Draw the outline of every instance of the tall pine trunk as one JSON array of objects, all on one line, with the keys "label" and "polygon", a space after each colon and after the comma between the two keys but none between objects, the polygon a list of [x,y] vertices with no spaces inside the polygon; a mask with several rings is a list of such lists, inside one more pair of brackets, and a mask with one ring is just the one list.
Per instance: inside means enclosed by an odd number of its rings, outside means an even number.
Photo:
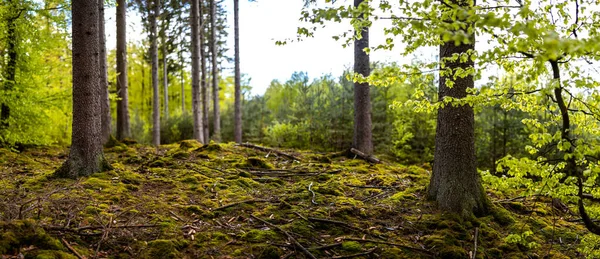
[{"label": "tall pine trunk", "polygon": [[200,5],[199,0],[192,0],[191,16],[192,38],[191,52],[192,56],[192,99],[193,125],[193,138],[204,144],[203,121],[203,116],[201,104],[200,85],[200,34]]},{"label": "tall pine trunk", "polygon": [[159,4],[159,0],[154,0],[150,17],[151,33],[151,44],[150,51],[152,66],[152,76],[153,98],[153,114],[152,143],[156,146],[160,145],[160,107],[159,88],[158,65],[158,53],[157,42],[158,38],[157,29],[157,19],[160,9]]},{"label": "tall pine trunk", "polygon": [[104,2],[103,0],[98,0],[99,16],[99,32],[100,52],[100,56],[99,60],[100,64],[100,86],[102,89],[101,95],[102,131],[102,142],[103,144],[107,142],[110,136],[111,132],[111,118],[110,109],[109,90],[107,66],[107,60],[106,43],[105,36],[104,13],[105,13]]},{"label": "tall pine trunk", "polygon": [[[368,155],[373,155],[372,132],[371,111],[370,88],[369,84],[365,82],[364,83],[354,82],[354,122],[353,147]],[[360,38],[356,39],[354,45],[354,72],[363,76],[366,77],[370,75],[370,62],[368,54],[363,50],[369,47],[369,27],[362,27],[359,34]],[[362,3],[369,3],[364,0],[354,0],[354,5],[357,9]],[[362,20],[365,16],[361,13],[358,18]]]},{"label": "tall pine trunk", "polygon": [[167,40],[166,31],[168,28],[168,24],[166,20],[167,18],[166,12],[164,13],[163,14],[163,22],[162,49],[162,55],[163,61],[162,59],[163,67],[163,79],[164,107],[164,117],[165,121],[168,120],[169,116],[168,83],[168,72],[167,68],[168,64],[167,51]]},{"label": "tall pine trunk", "polygon": [[99,15],[98,0],[78,0],[72,2],[72,36],[73,100],[72,143],[67,161],[56,171],[56,175],[60,177],[76,178],[80,176],[87,176],[104,169],[109,166],[104,157],[102,143],[102,134],[101,102],[102,88],[99,81],[100,73]]},{"label": "tall pine trunk", "polygon": [[213,138],[216,142],[220,142],[221,138],[221,132],[219,96],[219,85],[218,62],[217,37],[216,16],[216,5],[217,5],[215,0],[211,0],[210,9],[211,7],[211,39],[210,41],[212,57],[212,76],[213,98],[213,121]]},{"label": "tall pine trunk", "polygon": [[[435,200],[443,211],[454,213],[467,217],[471,215],[482,215],[487,213],[489,205],[476,166],[474,126],[474,112],[472,106],[468,105],[455,106],[450,104],[438,109],[433,171],[428,191],[429,198]],[[470,34],[470,43],[456,45],[454,40],[444,42],[440,47],[440,74],[438,98],[442,100],[446,97],[460,99],[467,96],[467,89],[475,87],[473,75],[454,76],[458,69],[466,72],[474,67],[474,61],[469,57],[466,62],[449,59],[455,54],[459,55],[475,51],[475,34]],[[455,0],[456,8],[470,8],[467,0]],[[446,79],[454,82],[450,88],[446,83]],[[453,33],[466,33],[466,28],[462,31],[456,31]]]},{"label": "tall pine trunk", "polygon": [[199,34],[200,36],[200,49],[201,71],[201,81],[202,99],[203,129],[204,140],[205,140],[207,144],[210,140],[209,131],[209,116],[208,118],[209,110],[209,102],[208,85],[206,72],[207,72],[206,66],[205,39],[205,29],[203,15],[203,6],[201,3],[199,7],[200,12],[199,16],[200,30]]},{"label": "tall pine trunk", "polygon": [[236,143],[242,143],[242,123],[241,100],[241,87],[240,64],[239,41],[239,0],[234,0],[234,41],[235,41],[234,45],[235,70],[234,74],[235,78],[235,86],[234,109],[234,139]]},{"label": "tall pine trunk", "polygon": [[116,54],[117,58],[116,62],[117,66],[117,91],[119,98],[117,101],[117,128],[116,133],[117,139],[122,140],[131,136],[130,129],[130,123],[128,106],[128,72],[127,47],[126,30],[127,26],[126,19],[126,14],[127,4],[125,0],[118,0],[117,5],[117,13],[116,17],[117,27],[117,52]]}]

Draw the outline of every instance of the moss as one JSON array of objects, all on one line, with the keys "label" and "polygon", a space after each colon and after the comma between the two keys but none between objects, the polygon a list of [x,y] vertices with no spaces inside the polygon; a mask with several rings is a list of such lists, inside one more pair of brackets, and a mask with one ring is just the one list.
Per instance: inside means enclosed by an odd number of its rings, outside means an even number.
[{"label": "moss", "polygon": [[177,159],[186,159],[188,158],[190,154],[188,152],[184,151],[180,151],[173,153],[171,156],[172,158]]},{"label": "moss", "polygon": [[170,240],[155,240],[148,243],[148,248],[143,251],[142,256],[144,258],[159,258],[170,259],[181,258],[181,255],[177,248],[177,244]]},{"label": "moss", "polygon": [[39,250],[41,251],[37,251],[37,252],[33,258],[38,259],[77,259],[77,257],[68,253],[62,251],[48,250]]},{"label": "moss", "polygon": [[258,157],[250,157],[246,159],[245,163],[240,164],[239,168],[240,167],[245,168],[251,167],[249,168],[256,168],[273,169],[274,167],[272,164]]},{"label": "moss", "polygon": [[277,233],[272,230],[259,230],[253,229],[244,234],[243,233],[242,239],[248,242],[255,243],[260,243],[265,242],[271,240],[275,240],[279,239]]},{"label": "moss", "polygon": [[355,241],[345,241],[343,242],[342,243],[342,249],[349,252],[358,252],[362,250],[362,248],[361,244]]},{"label": "moss", "polygon": [[64,250],[62,244],[57,240],[48,235],[41,227],[37,226],[35,222],[31,220],[20,220],[18,221],[14,221],[10,223],[0,222],[0,254],[13,254],[22,247],[29,246],[34,246],[40,249],[53,250]]},{"label": "moss", "polygon": [[256,256],[256,258],[265,259],[279,259],[285,253],[279,248],[274,246],[266,245],[261,245],[259,246],[254,246],[252,250],[256,250],[258,251],[254,253]]},{"label": "moss", "polygon": [[515,220],[512,216],[510,212],[503,208],[498,206],[495,206],[492,210],[492,214],[494,218],[500,225],[505,226],[512,224],[516,221]]},{"label": "moss", "polygon": [[179,148],[182,149],[192,149],[192,148],[196,149],[202,147],[202,144],[196,140],[192,140],[194,139],[190,140],[183,140],[179,142]]},{"label": "moss", "polygon": [[464,248],[457,246],[446,246],[439,250],[439,254],[440,258],[451,259],[462,259],[469,258],[467,253]]}]

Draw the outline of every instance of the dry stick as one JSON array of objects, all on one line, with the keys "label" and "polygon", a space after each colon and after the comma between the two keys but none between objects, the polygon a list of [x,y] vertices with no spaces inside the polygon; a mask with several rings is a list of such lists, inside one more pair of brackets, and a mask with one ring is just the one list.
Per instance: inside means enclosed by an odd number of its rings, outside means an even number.
[{"label": "dry stick", "polygon": [[332,257],[332,259],[336,259],[351,258],[363,256],[369,255],[373,253],[377,248],[378,247],[375,247],[365,252],[350,255],[342,256],[336,256]]},{"label": "dry stick", "polygon": [[282,156],[286,157],[292,160],[302,161],[301,160],[301,159],[292,155],[273,149],[255,145],[248,143],[244,143],[240,144],[237,144],[237,146],[241,146],[256,149],[265,152],[270,152],[275,153]]},{"label": "dry stick", "polygon": [[357,188],[372,189],[396,189],[399,187],[393,186],[383,186],[365,185],[357,185],[345,184],[346,186],[351,187]]},{"label": "dry stick", "polygon": [[70,251],[74,254],[80,259],[88,259],[84,256],[83,256],[76,251],[64,238],[61,238],[62,243],[67,247],[69,251]]},{"label": "dry stick", "polygon": [[399,247],[402,248],[415,251],[429,256],[434,257],[433,253],[427,250],[423,249],[395,243],[388,242],[375,240],[369,239],[351,238],[347,237],[342,239],[347,240],[361,242],[366,242],[373,243],[382,244]]},{"label": "dry stick", "polygon": [[475,228],[474,243],[474,250],[472,258],[474,259],[476,258],[478,243],[478,227]]},{"label": "dry stick", "polygon": [[251,214],[249,214],[250,216],[251,217],[277,230],[287,236],[297,248],[303,252],[307,257],[312,259],[316,259],[317,258],[304,247],[290,234],[286,231],[277,226],[266,221]]},{"label": "dry stick", "polygon": [[343,226],[350,229],[357,231],[362,231],[362,229],[355,227],[347,223],[339,221],[326,219],[320,218],[308,217],[309,220],[318,222],[334,224]]},{"label": "dry stick", "polygon": [[381,163],[381,161],[375,157],[374,156],[370,156],[354,148],[352,148],[351,147],[350,152],[354,154],[371,163]]},{"label": "dry stick", "polygon": [[216,211],[221,210],[235,206],[242,204],[249,203],[269,202],[273,202],[271,200],[261,199],[249,199],[251,200],[247,200],[233,203],[229,204],[213,209],[213,211]]},{"label": "dry stick", "polygon": [[311,247],[307,249],[309,250],[325,250],[337,247],[342,245],[342,243],[335,243],[333,244],[325,245],[317,247]]}]

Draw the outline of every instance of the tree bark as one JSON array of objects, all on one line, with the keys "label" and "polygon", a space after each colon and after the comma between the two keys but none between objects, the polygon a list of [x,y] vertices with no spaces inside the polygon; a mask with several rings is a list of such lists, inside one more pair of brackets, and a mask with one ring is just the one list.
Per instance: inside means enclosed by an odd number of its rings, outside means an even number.
[{"label": "tree bark", "polygon": [[[372,132],[371,111],[370,88],[369,84],[365,82],[364,83],[354,82],[354,123],[353,146],[355,149],[359,150],[368,155],[373,155]],[[360,34],[360,38],[355,40],[354,47],[354,72],[363,76],[366,77],[370,75],[370,62],[368,54],[363,50],[369,47],[369,27],[362,27]],[[358,8],[361,3],[366,2],[365,0],[354,0],[354,6]],[[362,19],[364,15],[360,14],[358,19]]]},{"label": "tree bark", "polygon": [[157,19],[160,9],[159,4],[159,0],[154,0],[152,9],[150,17],[151,29],[151,46],[150,53],[152,61],[152,72],[153,100],[153,116],[152,143],[156,146],[160,145],[160,106],[159,89],[158,66],[158,55],[157,40],[158,36],[157,31]]},{"label": "tree bark", "polygon": [[210,141],[209,132],[209,116],[208,118],[209,110],[209,104],[208,85],[206,71],[207,71],[206,66],[205,39],[204,35],[205,33],[205,29],[203,15],[203,6],[201,3],[199,6],[199,21],[200,25],[199,29],[200,41],[200,49],[201,71],[201,80],[202,102],[202,106],[203,122],[202,126],[203,130],[203,136],[206,144]]},{"label": "tree bark", "polygon": [[72,53],[73,81],[73,110],[72,133],[72,143],[68,160],[57,170],[56,175],[60,177],[76,178],[80,176],[87,176],[104,169],[109,166],[104,157],[102,145],[102,131],[101,104],[101,94],[103,90],[100,84],[100,65],[99,58],[100,54],[99,33],[99,15],[98,0],[78,0],[72,2]]},{"label": "tree bark", "polygon": [[119,99],[117,101],[117,130],[116,135],[118,140],[122,140],[131,136],[130,129],[130,125],[128,105],[128,71],[127,48],[126,30],[127,25],[126,20],[126,13],[127,5],[125,0],[118,0],[117,5],[117,13],[116,17],[117,29],[117,62],[117,91]]},{"label": "tree bark", "polygon": [[102,142],[103,144],[107,142],[110,136],[111,132],[111,118],[110,109],[109,90],[107,64],[107,56],[105,35],[104,14],[105,13],[104,2],[103,0],[98,0],[99,16],[99,29],[100,55],[99,61],[100,63],[100,86],[102,89],[101,95],[102,131]]},{"label": "tree bark", "polygon": [[165,121],[168,120],[169,115],[168,84],[168,74],[167,67],[168,63],[167,54],[167,44],[166,31],[168,28],[168,24],[166,21],[167,17],[166,16],[166,11],[163,15],[163,30],[162,49],[163,57],[162,55],[163,61],[163,79],[164,107],[164,117]]},{"label": "tree bark", "polygon": [[193,120],[194,124],[193,129],[193,138],[204,144],[203,121],[203,116],[201,104],[200,85],[200,38],[200,12],[199,14],[200,5],[199,0],[192,0],[191,16],[192,38],[191,53],[192,51],[192,104]]},{"label": "tree bark", "polygon": [[241,100],[241,85],[240,64],[239,41],[239,0],[234,0],[234,38],[235,44],[234,48],[235,68],[235,86],[234,109],[234,141],[239,144],[242,143],[242,123]]},{"label": "tree bark", "polygon": [[211,0],[211,32],[211,41],[210,41],[212,57],[212,76],[213,98],[213,117],[214,121],[213,126],[213,138],[216,142],[220,142],[221,138],[221,132],[219,96],[219,85],[218,62],[217,37],[216,16],[217,14],[216,9],[216,5],[217,5],[215,0]]},{"label": "tree bark", "polygon": [[[466,217],[472,215],[485,215],[489,209],[489,203],[486,197],[476,166],[474,128],[474,114],[472,106],[468,105],[457,106],[447,105],[438,110],[433,171],[428,191],[429,198],[437,201],[441,210]],[[467,97],[467,89],[474,87],[473,75],[453,79],[457,69],[471,70],[475,63],[470,57],[465,63],[458,60],[446,60],[455,54],[459,55],[474,51],[475,35],[470,35],[471,39],[469,44],[463,43],[457,46],[453,40],[443,43],[440,48],[440,60],[441,64],[439,86],[439,100],[449,97],[459,99]],[[458,0],[454,4],[468,8],[468,1]],[[449,87],[446,83],[447,80],[452,80],[455,84]]]},{"label": "tree bark", "polygon": [[[23,10],[19,8],[19,0],[12,0],[9,4],[11,9],[17,12],[12,16],[7,18],[6,23],[7,32],[6,39],[7,43],[6,52],[6,66],[4,70],[4,78],[3,91],[8,92],[13,91],[15,85],[18,55],[17,48],[19,41],[17,38],[17,24],[16,20],[23,14]],[[0,128],[5,129],[9,127],[10,109],[9,105],[3,102],[0,106]]]}]

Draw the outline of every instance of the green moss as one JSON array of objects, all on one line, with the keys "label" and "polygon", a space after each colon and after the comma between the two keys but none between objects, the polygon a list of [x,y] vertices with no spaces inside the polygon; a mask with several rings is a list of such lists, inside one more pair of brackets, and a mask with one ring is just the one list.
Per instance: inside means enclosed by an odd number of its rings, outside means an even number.
[{"label": "green moss", "polygon": [[358,252],[362,250],[362,248],[361,244],[355,241],[345,241],[343,242],[342,243],[342,249],[349,252]]},{"label": "green moss", "polygon": [[261,158],[257,157],[248,157],[245,162],[239,165],[239,167],[244,168],[256,168],[273,169],[274,167],[272,164],[266,161]]},{"label": "green moss", "polygon": [[170,240],[155,240],[148,243],[148,248],[143,251],[142,256],[144,258],[151,258],[170,259],[181,258],[181,255],[177,248],[177,244]]},{"label": "green moss", "polygon": [[500,225],[505,226],[512,224],[516,221],[515,220],[512,216],[510,212],[503,208],[499,206],[495,206],[492,210],[492,214],[494,218]]},{"label": "green moss", "polygon": [[457,246],[446,246],[439,250],[439,254],[440,258],[449,259],[462,259],[469,258],[467,253],[464,248]]},{"label": "green moss", "polygon": [[37,251],[37,252],[33,258],[38,259],[77,259],[77,257],[68,253],[62,251],[48,250],[39,250],[41,251]]},{"label": "green moss", "polygon": [[260,243],[265,242],[271,240],[275,240],[279,239],[277,233],[272,230],[261,230],[253,229],[244,234],[243,233],[242,239],[248,242],[255,243]]},{"label": "green moss", "polygon": [[183,140],[179,142],[179,148],[182,149],[189,149],[193,148],[196,149],[202,147],[202,144],[196,140]]},{"label": "green moss", "polygon": [[34,246],[40,249],[53,250],[62,250],[64,249],[61,243],[47,234],[41,227],[37,226],[35,222],[31,220],[20,220],[18,221],[14,221],[10,223],[0,222],[0,254],[13,254],[22,247],[29,246]]},{"label": "green moss", "polygon": [[190,154],[188,152],[184,151],[180,151],[173,153],[171,156],[172,158],[177,159],[186,159],[188,158]]},{"label": "green moss", "polygon": [[256,252],[252,253],[256,255],[256,258],[265,259],[277,259],[282,258],[280,257],[284,255],[284,251],[277,247],[268,245],[261,245],[257,246],[253,246],[252,249],[258,251]]}]

